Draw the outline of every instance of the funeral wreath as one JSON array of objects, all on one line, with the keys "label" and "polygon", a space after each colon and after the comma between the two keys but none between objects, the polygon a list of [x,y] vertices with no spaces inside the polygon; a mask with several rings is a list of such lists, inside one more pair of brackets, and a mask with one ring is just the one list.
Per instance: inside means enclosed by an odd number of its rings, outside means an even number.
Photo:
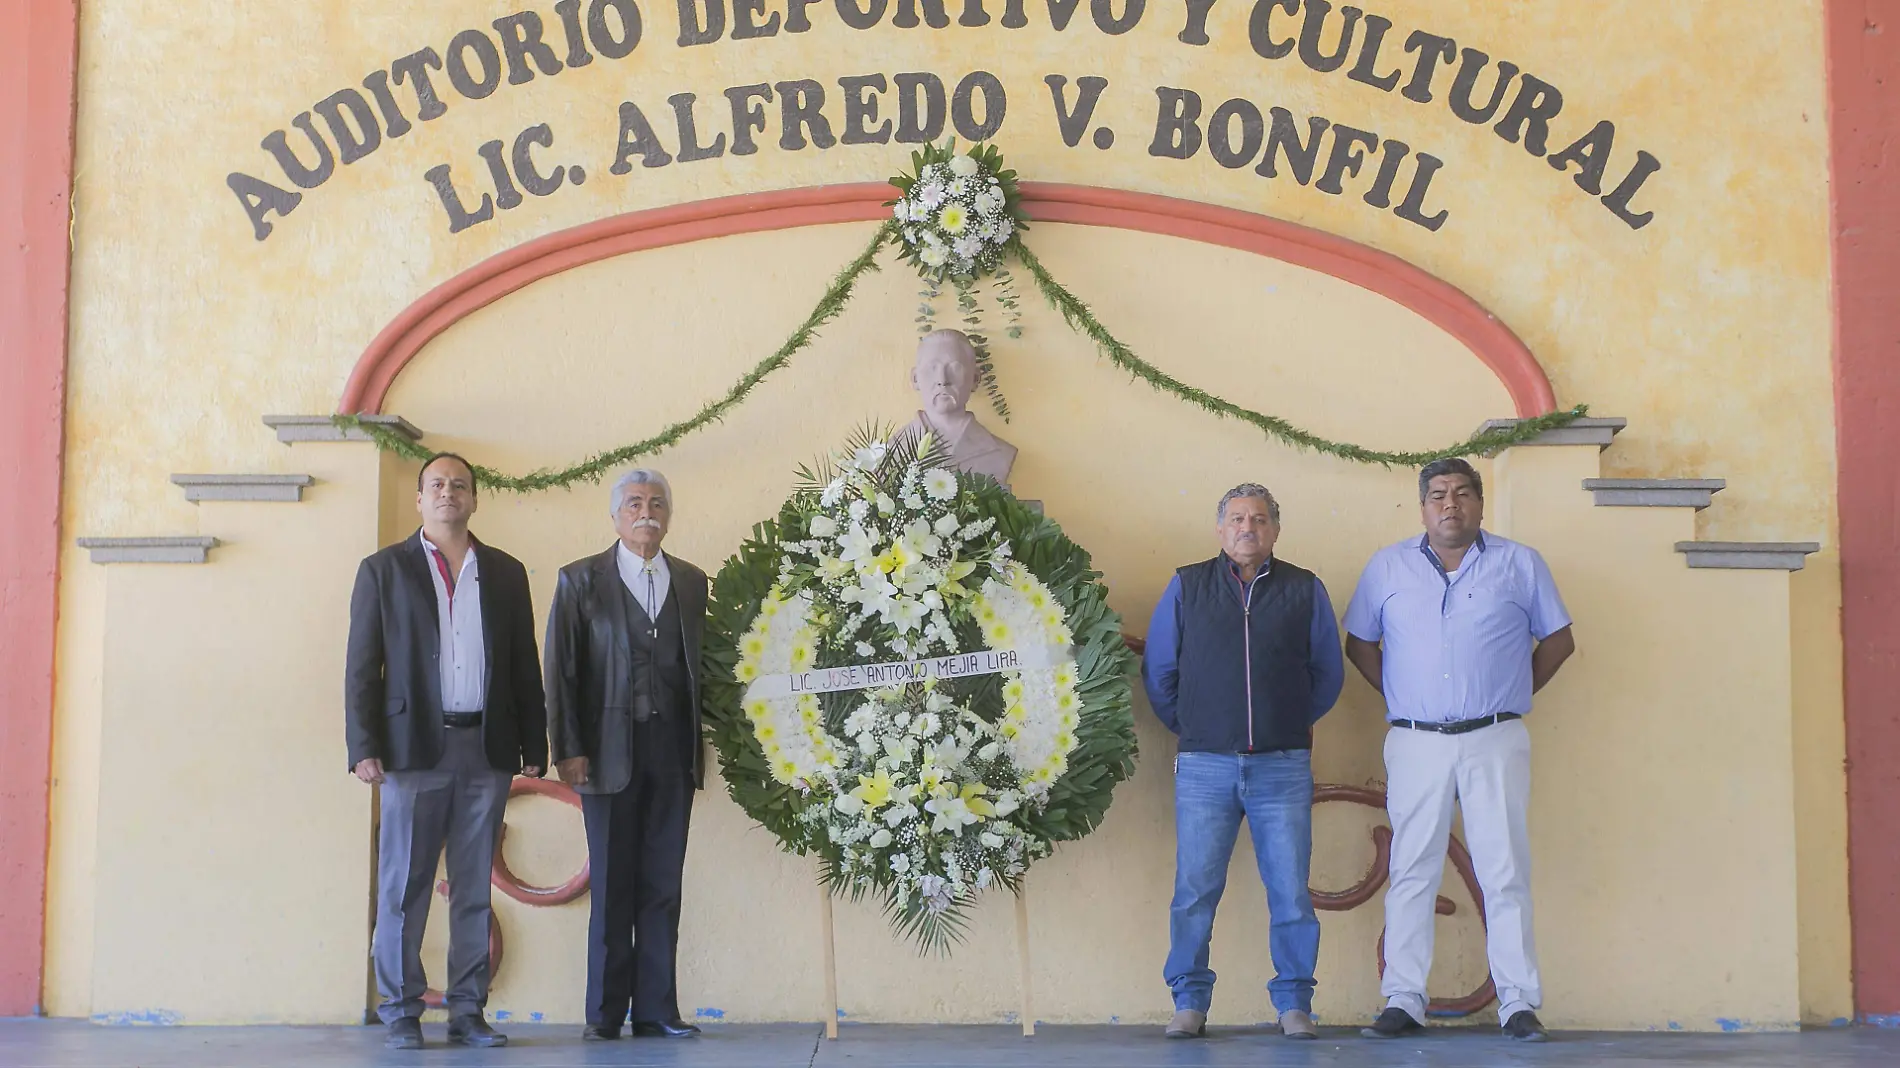
[{"label": "funeral wreath", "polygon": [[715,580],[705,665],[709,725],[731,797],[794,853],[817,856],[832,894],[877,897],[897,930],[938,951],[959,938],[976,895],[995,886],[1017,891],[1029,864],[1099,825],[1115,784],[1130,775],[1136,757],[1129,681],[1134,662],[1089,556],[1049,521],[986,477],[957,473],[928,438],[890,443],[868,430],[841,453],[802,473],[804,483],[773,520],[759,525]]}]

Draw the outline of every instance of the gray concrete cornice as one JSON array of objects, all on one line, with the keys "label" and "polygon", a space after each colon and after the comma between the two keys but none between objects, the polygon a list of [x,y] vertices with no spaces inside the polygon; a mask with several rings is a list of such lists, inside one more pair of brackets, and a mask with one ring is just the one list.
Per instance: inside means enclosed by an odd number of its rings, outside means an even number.
[{"label": "gray concrete cornice", "polygon": [[167,537],[77,538],[76,545],[89,551],[91,562],[95,564],[130,563],[179,563],[202,564],[207,562],[209,550],[221,544],[217,538],[202,536]]},{"label": "gray concrete cornice", "polygon": [[1595,506],[1677,507],[1706,508],[1711,504],[1713,494],[1725,488],[1725,479],[1611,479],[1583,479],[1582,488],[1593,493]]},{"label": "gray concrete cornice", "polygon": [[[265,415],[262,421],[277,433],[279,442],[286,444],[301,442],[366,442],[372,440],[368,435],[355,428],[345,430],[335,426],[330,415]],[[413,440],[421,440],[423,432],[399,416],[383,415],[363,415],[358,417],[362,423],[383,427]]]},{"label": "gray concrete cornice", "polygon": [[1818,552],[1822,546],[1817,542],[1738,542],[1684,541],[1676,543],[1675,550],[1685,554],[1687,565],[1692,568],[1753,569],[1795,571],[1803,569],[1806,555]]},{"label": "gray concrete cornice", "polygon": [[[1545,431],[1534,438],[1517,444],[1524,446],[1595,445],[1601,450],[1609,447],[1615,435],[1627,426],[1627,419],[1616,417],[1583,417],[1564,426]],[[1518,419],[1493,419],[1485,422],[1477,432],[1483,432],[1512,429],[1523,421]]]},{"label": "gray concrete cornice", "polygon": [[237,474],[219,475],[197,474],[173,474],[169,480],[183,488],[188,502],[213,501],[242,501],[301,502],[303,489],[316,483],[314,477],[306,474]]}]

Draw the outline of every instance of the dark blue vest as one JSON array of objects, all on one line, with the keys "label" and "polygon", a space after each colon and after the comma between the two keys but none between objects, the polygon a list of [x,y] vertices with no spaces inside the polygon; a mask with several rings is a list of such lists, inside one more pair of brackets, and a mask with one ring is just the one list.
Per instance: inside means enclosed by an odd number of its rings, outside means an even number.
[{"label": "dark blue vest", "polygon": [[1309,671],[1315,575],[1278,558],[1252,585],[1250,603],[1242,603],[1247,589],[1239,582],[1226,556],[1180,568],[1181,594],[1178,706],[1180,751],[1254,752],[1311,748],[1312,681]]}]

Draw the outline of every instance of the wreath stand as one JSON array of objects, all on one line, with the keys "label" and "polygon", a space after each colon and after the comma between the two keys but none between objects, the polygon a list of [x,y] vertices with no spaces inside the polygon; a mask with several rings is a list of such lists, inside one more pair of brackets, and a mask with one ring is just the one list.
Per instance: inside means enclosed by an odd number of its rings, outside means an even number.
[{"label": "wreath stand", "polygon": [[[839,1036],[839,1007],[836,960],[834,907],[829,887],[821,885],[820,917],[823,940],[823,961],[825,988],[825,1038],[835,1041]],[[1035,1017],[1033,1012],[1027,885],[1026,878],[1019,882],[1015,898],[1015,923],[1019,964],[1020,1014],[1022,1033],[1027,1038],[1035,1035]]]}]

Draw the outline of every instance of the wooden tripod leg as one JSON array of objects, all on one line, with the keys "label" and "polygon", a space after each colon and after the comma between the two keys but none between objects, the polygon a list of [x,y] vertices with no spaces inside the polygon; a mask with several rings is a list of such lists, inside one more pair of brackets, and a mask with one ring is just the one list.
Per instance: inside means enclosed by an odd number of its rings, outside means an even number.
[{"label": "wooden tripod leg", "polygon": [[1020,971],[1020,985],[1021,1001],[1020,1014],[1023,1035],[1031,1038],[1035,1033],[1035,1017],[1033,1011],[1029,933],[1029,918],[1027,902],[1027,885],[1025,880],[1019,884],[1015,897],[1016,913],[1016,925]]},{"label": "wooden tripod leg", "polygon": [[822,899],[821,910],[823,941],[823,961],[825,988],[825,1037],[830,1040],[838,1039],[838,1000],[833,901],[829,886],[821,886]]}]

